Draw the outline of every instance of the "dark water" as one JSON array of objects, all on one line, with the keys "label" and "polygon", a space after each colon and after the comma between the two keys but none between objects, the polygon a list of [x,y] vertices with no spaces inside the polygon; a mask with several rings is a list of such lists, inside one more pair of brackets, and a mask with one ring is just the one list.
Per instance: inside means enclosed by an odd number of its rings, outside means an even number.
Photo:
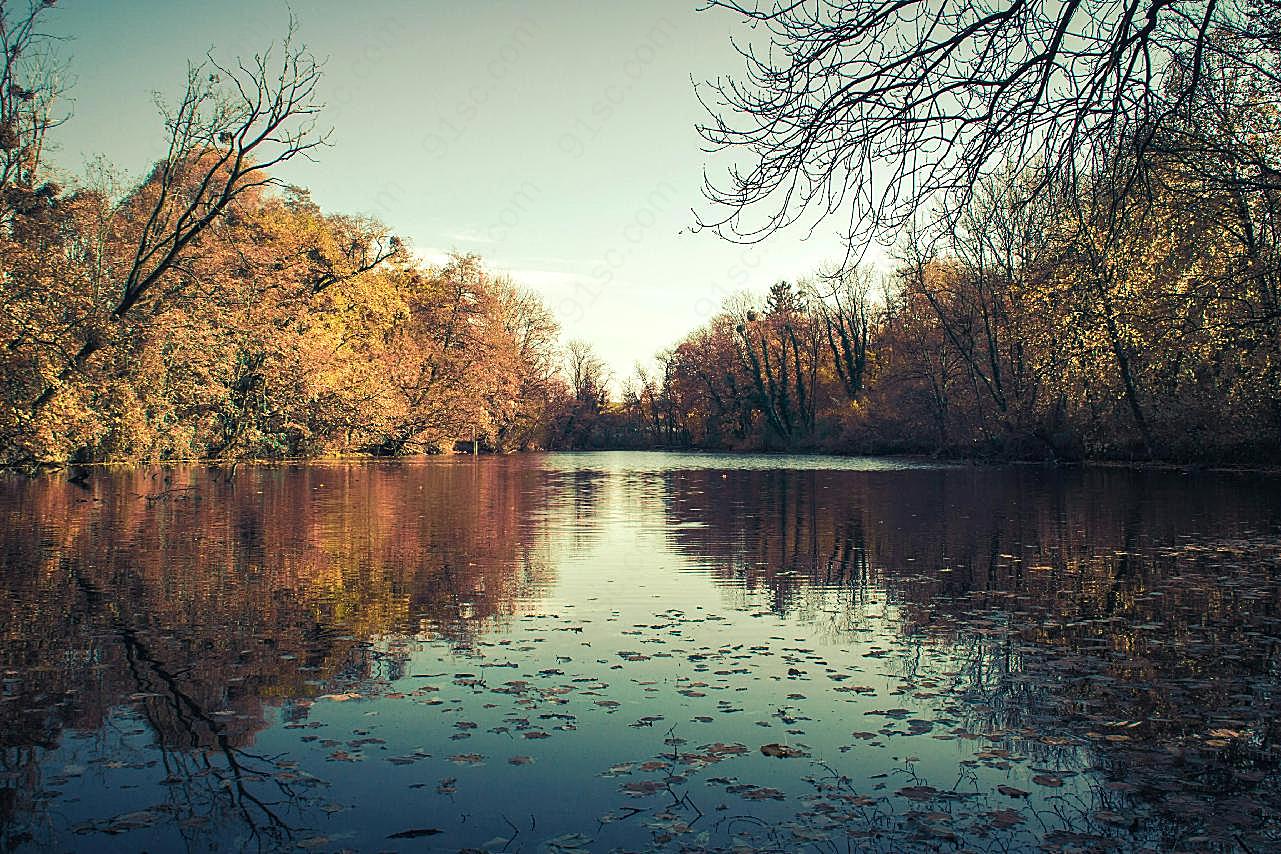
[{"label": "dark water", "polygon": [[241,468],[232,482],[204,467],[93,473],[86,489],[60,479],[0,481],[0,669],[0,846],[18,850],[782,850],[1278,850],[1281,747],[1281,481],[1263,476],[918,466],[875,460],[644,454],[561,455]]}]

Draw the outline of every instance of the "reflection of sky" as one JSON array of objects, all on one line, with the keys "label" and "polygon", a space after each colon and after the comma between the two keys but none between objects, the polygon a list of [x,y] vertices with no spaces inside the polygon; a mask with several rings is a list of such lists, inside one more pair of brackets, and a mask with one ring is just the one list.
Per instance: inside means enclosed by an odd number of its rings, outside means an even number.
[{"label": "reflection of sky", "polygon": [[764,470],[797,471],[821,470],[826,471],[892,471],[914,469],[937,470],[964,466],[920,458],[900,457],[858,457],[827,455],[790,456],[778,454],[738,454],[706,452],[632,451],[557,452],[540,457],[540,465],[550,471],[603,472],[614,474],[630,472],[665,472],[687,470]]},{"label": "reflection of sky", "polygon": [[[710,833],[712,843],[729,841],[725,816],[745,815],[791,832],[823,830],[817,816],[797,819],[813,803],[814,777],[844,776],[848,790],[872,798],[891,851],[907,832],[893,822],[912,809],[980,814],[995,809],[1097,805],[1099,776],[1080,773],[1099,753],[1067,725],[1038,730],[1068,687],[1019,678],[1036,649],[1011,634],[1000,612],[970,633],[957,616],[1007,592],[1055,614],[1104,616],[1119,648],[1138,642],[1105,608],[1131,606],[1102,594],[1117,586],[1115,550],[1130,541],[1162,550],[1164,564],[1145,551],[1120,582],[1139,592],[1159,584],[1181,531],[1210,530],[1227,539],[1276,526],[1275,484],[1251,478],[1206,478],[1194,487],[1168,474],[970,469],[848,472],[710,469],[655,455],[554,456],[246,470],[236,501],[266,491],[268,502],[316,492],[314,528],[337,555],[360,530],[393,541],[398,528],[421,549],[438,548],[458,561],[457,585],[425,595],[413,585],[435,582],[432,573],[400,574],[390,565],[339,575],[337,584],[371,584],[357,607],[375,609],[384,597],[406,597],[420,611],[360,638],[348,667],[300,670],[306,682],[266,682],[265,726],[248,750],[246,792],[271,801],[305,847],[413,850],[419,843],[386,839],[409,828],[439,828],[427,842],[445,851],[518,835],[525,847],[582,831],[600,848],[649,849],[664,807]],[[105,726],[64,733],[59,747],[39,761],[44,786],[59,793],[53,827],[80,826],[95,850],[172,849],[180,833],[235,849],[252,840],[250,824],[225,808],[230,776],[217,751],[178,751],[133,710],[165,710],[164,681],[152,678],[145,694],[121,696]],[[206,672],[202,660],[161,662],[186,685],[200,680],[208,717],[257,730],[256,707],[238,701],[236,667]],[[689,799],[673,806],[667,793],[632,799],[620,787],[664,778],[639,766],[716,743],[742,744],[747,752],[685,773],[673,790]],[[271,634],[296,631],[292,625],[248,627],[259,603],[242,601],[224,631],[238,645],[277,651],[284,672],[299,670],[290,646]],[[806,560],[806,542],[826,553],[847,533],[869,559],[861,574],[825,582]],[[1167,585],[1166,602],[1144,598],[1143,620],[1201,620],[1195,592]],[[117,587],[123,619],[150,620],[152,634],[182,633],[191,627],[164,624],[165,608],[127,600],[129,587]],[[500,572],[518,572],[504,537],[535,549],[543,569],[534,584],[504,583]],[[135,485],[119,491],[175,531],[192,506],[147,503]],[[924,805],[895,794],[907,786],[965,792],[966,800]],[[281,590],[322,615],[343,590]],[[793,744],[813,756],[786,760],[761,756],[762,744]],[[1001,838],[1028,848],[1043,831],[1030,823]],[[751,800],[737,787],[778,789],[786,800]],[[279,536],[269,524],[245,542],[261,550]],[[1000,784],[1032,792],[1029,802],[994,793]],[[1064,775],[1061,788],[1031,781],[1048,771]],[[497,619],[454,612],[486,604]],[[136,826],[100,833],[123,814]],[[1061,621],[1053,625],[1067,644],[1077,637]],[[1242,617],[1266,605],[1241,598]],[[1044,734],[1070,737],[1065,747],[1045,743]],[[174,657],[176,648],[152,645],[154,654]],[[359,630],[359,615],[333,628]]]}]

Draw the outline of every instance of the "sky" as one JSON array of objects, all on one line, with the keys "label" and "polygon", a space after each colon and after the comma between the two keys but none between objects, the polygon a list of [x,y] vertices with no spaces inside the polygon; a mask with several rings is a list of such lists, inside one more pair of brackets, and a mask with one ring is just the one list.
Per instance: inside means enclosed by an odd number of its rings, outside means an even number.
[{"label": "sky", "polygon": [[[694,125],[705,116],[691,83],[742,71],[729,39],[749,37],[735,18],[718,10],[699,12],[697,0],[484,2],[369,0],[363,3],[300,0],[292,5],[301,38],[324,63],[322,126],[332,127],[331,146],[318,152],[316,164],[295,159],[278,175],[307,189],[326,212],[371,215],[385,222],[427,259],[438,260],[450,251],[475,252],[491,267],[541,294],[562,325],[565,339],[586,339],[620,379],[711,317],[727,296],[745,289],[762,291],[779,279],[796,280],[842,254],[835,223],[810,235],[786,233],[750,248],[691,230],[697,209],[706,212],[701,191],[704,169],[723,169],[728,160],[705,153]],[[70,119],[55,132],[53,160],[73,173],[98,156],[137,177],[161,154],[164,135],[155,97],[172,100],[180,93],[188,63],[212,49],[223,60],[257,53],[285,33],[291,8],[282,2],[234,0],[67,0],[50,10],[47,29],[64,38]]]}]

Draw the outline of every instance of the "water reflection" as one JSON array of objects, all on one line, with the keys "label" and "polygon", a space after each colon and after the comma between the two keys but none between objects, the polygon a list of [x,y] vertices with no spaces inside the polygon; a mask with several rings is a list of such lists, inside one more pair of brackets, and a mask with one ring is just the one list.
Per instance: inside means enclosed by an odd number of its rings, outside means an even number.
[{"label": "water reflection", "polygon": [[[1277,805],[1281,699],[1275,694],[1281,666],[1281,500],[1275,480],[1243,476],[1192,479],[1180,474],[1098,470],[1061,473],[1035,469],[954,469],[851,476],[829,472],[675,472],[667,474],[669,515],[679,523],[671,535],[675,547],[727,581],[765,590],[779,613],[801,613],[842,633],[858,632],[877,596],[897,616],[901,674],[908,684],[937,678],[931,686],[963,702],[952,709],[966,733],[1020,733],[1014,749],[1046,766],[1071,767],[1065,752],[1090,747],[1081,764],[1104,773],[1093,812],[1116,824],[1138,826],[1132,794],[1154,808],[1157,838],[1200,845],[1237,844],[1240,830],[1271,823],[1268,839],[1275,842],[1275,821],[1264,818]],[[1095,837],[1066,835],[1063,844],[1101,844]]]},{"label": "water reflection", "polygon": [[[554,578],[531,509],[546,505],[535,473],[471,466],[435,466],[427,479],[408,466],[337,466],[246,468],[230,483],[218,470],[186,468],[97,474],[86,489],[58,479],[8,483],[3,508],[3,578],[8,595],[0,600],[4,681],[0,707],[0,740],[5,762],[0,815],[4,827],[38,805],[30,799],[41,791],[37,758],[57,745],[64,730],[105,733],[117,725],[116,711],[128,706],[160,752],[167,779],[212,777],[208,791],[231,802],[206,804],[202,814],[240,813],[254,833],[282,824],[268,800],[296,789],[299,779],[280,780],[282,769],[246,751],[268,722],[267,708],[286,704],[288,716],[305,716],[305,702],[334,681],[398,675],[396,656],[376,655],[368,642],[388,635],[428,633],[462,644],[517,615]],[[267,796],[246,783],[267,780],[275,791]]]},{"label": "water reflection", "polygon": [[[201,467],[94,473],[86,489],[58,478],[0,485],[0,557],[7,597],[0,599],[0,830],[5,847],[366,847],[399,839],[401,805],[431,794],[432,836],[476,848],[485,814],[499,831],[510,817],[482,791],[506,790],[563,849],[595,835],[629,847],[792,847],[832,839],[870,849],[961,841],[997,845],[1209,847],[1277,842],[1281,487],[1263,477],[842,463],[844,469],[783,469],[783,459],[630,454],[242,468],[234,479]],[[464,767],[521,734],[511,765],[477,767],[477,794],[460,789],[449,766],[387,795],[388,773],[444,761],[452,739],[472,738]],[[755,755],[764,736],[794,741],[828,774],[807,778],[792,761]],[[676,800],[620,813],[615,776],[647,769],[667,778],[622,783],[624,795]],[[698,751],[664,743],[663,726],[715,729]],[[747,805],[720,816],[690,795],[719,785]],[[770,779],[722,783],[703,768],[732,759]],[[787,820],[785,837],[745,830],[773,815]],[[365,837],[318,832],[338,821],[364,828]],[[650,761],[614,774],[627,749]],[[589,819],[550,798],[568,792]],[[529,827],[517,849],[543,840]],[[407,702],[433,714],[407,717]]]}]

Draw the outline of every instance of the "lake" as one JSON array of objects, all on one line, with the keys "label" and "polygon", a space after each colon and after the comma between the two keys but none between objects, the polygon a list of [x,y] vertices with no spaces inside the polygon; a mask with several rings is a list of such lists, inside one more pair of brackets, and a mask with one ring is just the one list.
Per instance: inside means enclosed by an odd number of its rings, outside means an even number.
[{"label": "lake", "polygon": [[0,848],[22,851],[258,850],[527,851],[1277,850],[1281,836],[1281,479],[1255,474],[958,466],[899,460],[649,453],[589,453],[242,466],[236,471],[200,466],[91,471],[84,486],[59,477],[0,479],[0,552],[6,597],[0,602]]}]

